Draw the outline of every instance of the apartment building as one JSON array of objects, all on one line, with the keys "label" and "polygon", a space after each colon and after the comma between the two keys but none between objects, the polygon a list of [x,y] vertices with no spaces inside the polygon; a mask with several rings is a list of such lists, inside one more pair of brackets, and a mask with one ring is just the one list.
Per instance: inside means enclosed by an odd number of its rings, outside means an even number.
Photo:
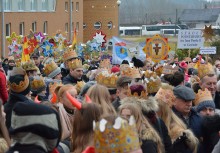
[{"label": "apartment building", "polygon": [[[0,23],[1,27],[4,25],[4,31],[5,37],[10,36],[13,31],[18,35],[24,36],[29,34],[30,28],[34,31],[41,32],[45,35],[51,36],[55,35],[58,30],[61,30],[62,34],[68,39],[72,39],[73,32],[76,27],[77,33],[77,42],[86,42],[92,39],[92,36],[97,32],[101,31],[108,36],[105,38],[108,39],[118,34],[118,8],[116,0],[4,0],[4,13],[0,12]],[[3,38],[1,35],[0,42],[0,56],[8,57],[8,51],[9,51],[7,46],[9,45],[6,40],[3,46]],[[2,22],[2,14],[4,14],[4,22]],[[1,28],[0,29],[1,34],[3,33]],[[1,4],[0,2],[0,8],[2,8]],[[72,32],[70,35],[70,31]],[[6,48],[3,50],[2,48]]]}]

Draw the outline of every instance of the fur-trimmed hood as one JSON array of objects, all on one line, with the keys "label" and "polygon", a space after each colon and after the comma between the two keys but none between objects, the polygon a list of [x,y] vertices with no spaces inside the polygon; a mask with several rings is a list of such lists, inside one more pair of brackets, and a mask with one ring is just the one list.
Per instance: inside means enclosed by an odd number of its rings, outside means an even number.
[{"label": "fur-trimmed hood", "polygon": [[151,111],[157,112],[159,108],[158,103],[155,98],[156,97],[148,97],[148,99],[140,99],[136,97],[128,97],[124,98],[122,101],[121,99],[121,104],[126,103],[137,103],[140,107],[142,111],[147,112],[153,112]]}]

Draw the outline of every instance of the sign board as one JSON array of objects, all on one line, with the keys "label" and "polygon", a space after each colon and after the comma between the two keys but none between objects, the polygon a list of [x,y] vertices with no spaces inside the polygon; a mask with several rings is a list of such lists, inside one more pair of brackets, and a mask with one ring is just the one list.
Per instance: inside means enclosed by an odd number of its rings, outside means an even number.
[{"label": "sign board", "polygon": [[216,47],[203,47],[201,48],[200,49],[200,54],[216,54]]},{"label": "sign board", "polygon": [[151,58],[153,62],[158,63],[162,60],[166,58],[170,49],[169,45],[168,44],[168,39],[166,38],[164,38],[159,35],[155,35],[151,38],[147,38],[146,41],[146,45],[143,49],[146,54],[146,58]]},{"label": "sign board", "polygon": [[178,37],[178,44],[177,48],[182,49],[193,49],[203,47],[204,42],[204,38],[202,37],[203,33],[201,30],[179,30]]}]

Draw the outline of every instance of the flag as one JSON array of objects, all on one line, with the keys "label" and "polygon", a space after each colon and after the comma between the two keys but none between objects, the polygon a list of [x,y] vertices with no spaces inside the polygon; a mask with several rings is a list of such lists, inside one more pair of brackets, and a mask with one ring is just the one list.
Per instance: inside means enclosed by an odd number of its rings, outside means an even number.
[{"label": "flag", "polygon": [[30,60],[30,58],[28,48],[28,44],[27,37],[24,37],[23,49],[22,54],[21,62],[25,62]]},{"label": "flag", "polygon": [[76,48],[77,40],[77,36],[76,29],[74,29],[74,33],[73,37],[72,48],[75,49]]}]

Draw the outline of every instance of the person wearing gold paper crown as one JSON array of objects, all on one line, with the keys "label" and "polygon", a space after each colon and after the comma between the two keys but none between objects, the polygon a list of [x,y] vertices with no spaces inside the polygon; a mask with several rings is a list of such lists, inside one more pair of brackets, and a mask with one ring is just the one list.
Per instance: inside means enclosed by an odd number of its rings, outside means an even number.
[{"label": "person wearing gold paper crown", "polygon": [[68,63],[69,62],[77,58],[78,58],[78,56],[76,52],[70,48],[66,48],[68,49],[63,53],[63,62],[65,62],[60,65],[62,77],[62,81],[63,79],[63,78],[67,76],[69,73],[69,69],[70,71]]},{"label": "person wearing gold paper crown", "polygon": [[136,82],[132,81],[131,84],[128,85],[128,97],[125,98],[121,100],[121,104],[128,103],[136,103],[139,105],[144,116],[154,128],[157,131],[161,138],[162,138],[166,153],[167,152],[171,152],[172,150],[172,145],[170,137],[168,134],[168,131],[166,126],[164,122],[157,116],[156,112],[158,111],[159,107],[157,102],[155,98],[151,96],[148,97],[147,89],[146,84],[143,84],[143,82]]},{"label": "person wearing gold paper crown", "polygon": [[107,116],[102,119],[98,122],[94,124],[94,147],[89,147],[84,151],[81,153],[142,153],[142,151],[140,147],[140,144],[136,127],[134,118],[132,117],[127,121],[119,117],[111,116]]},{"label": "person wearing gold paper crown", "polygon": [[83,68],[82,61],[80,58],[77,58],[73,59],[67,62],[67,64],[69,68],[69,70],[70,70],[68,75],[65,77],[63,79],[62,83],[65,84],[69,84],[76,85],[78,81],[82,81],[83,72]]},{"label": "person wearing gold paper crown", "polygon": [[56,83],[60,84],[62,82],[61,77],[62,77],[61,72],[61,70],[54,61],[54,59],[52,58],[47,58],[42,62],[44,66],[43,72],[46,77],[45,76],[46,90],[46,97],[49,98],[49,96],[53,94],[54,93],[50,93],[50,86],[54,85],[52,84],[58,84]]},{"label": "person wearing gold paper crown", "polygon": [[163,153],[164,151],[164,147],[162,143],[162,141],[160,137],[156,131],[150,124],[146,119],[142,113],[140,108],[137,103],[124,103],[118,108],[120,108],[119,112],[120,116],[121,116],[128,119],[133,115],[136,121],[136,125],[138,132],[139,137],[141,141],[141,148],[144,153],[146,152],[149,153]]},{"label": "person wearing gold paper crown", "polygon": [[214,70],[213,66],[209,63],[205,64],[200,64],[198,68],[198,76],[200,77],[200,81],[199,84],[202,90],[205,90],[206,87],[211,93],[215,103],[216,108],[219,109],[220,109],[220,98],[217,92],[217,77],[214,71]]},{"label": "person wearing gold paper crown", "polygon": [[155,96],[158,102],[159,106],[159,110],[157,113],[160,118],[164,121],[168,129],[169,134],[171,138],[173,146],[173,151],[176,152],[184,152],[182,153],[188,152],[192,152],[196,153],[197,151],[198,144],[198,140],[194,135],[191,130],[187,129],[187,127],[179,117],[175,115],[175,114],[172,110],[173,102],[174,104],[175,97],[173,93],[173,86],[168,85],[167,83],[163,83]]},{"label": "person wearing gold paper crown", "polygon": [[5,111],[6,115],[6,125],[8,129],[11,125],[11,120],[12,110],[15,104],[18,102],[28,103],[33,102],[33,101],[27,98],[28,95],[30,91],[30,84],[29,79],[25,71],[21,68],[14,67],[11,73],[10,72],[9,81],[9,86],[10,92],[8,101],[4,106]]},{"label": "person wearing gold paper crown", "polygon": [[37,67],[33,61],[27,61],[29,62],[25,62],[22,66],[22,67],[26,72],[29,78],[36,76],[37,76],[37,72],[38,68]]},{"label": "person wearing gold paper crown", "polygon": [[38,76],[34,76],[34,77],[30,79],[31,90],[32,94],[31,93],[32,100],[36,101],[34,102],[38,102],[47,101],[48,100],[46,96],[46,85],[44,81],[44,78]]}]

